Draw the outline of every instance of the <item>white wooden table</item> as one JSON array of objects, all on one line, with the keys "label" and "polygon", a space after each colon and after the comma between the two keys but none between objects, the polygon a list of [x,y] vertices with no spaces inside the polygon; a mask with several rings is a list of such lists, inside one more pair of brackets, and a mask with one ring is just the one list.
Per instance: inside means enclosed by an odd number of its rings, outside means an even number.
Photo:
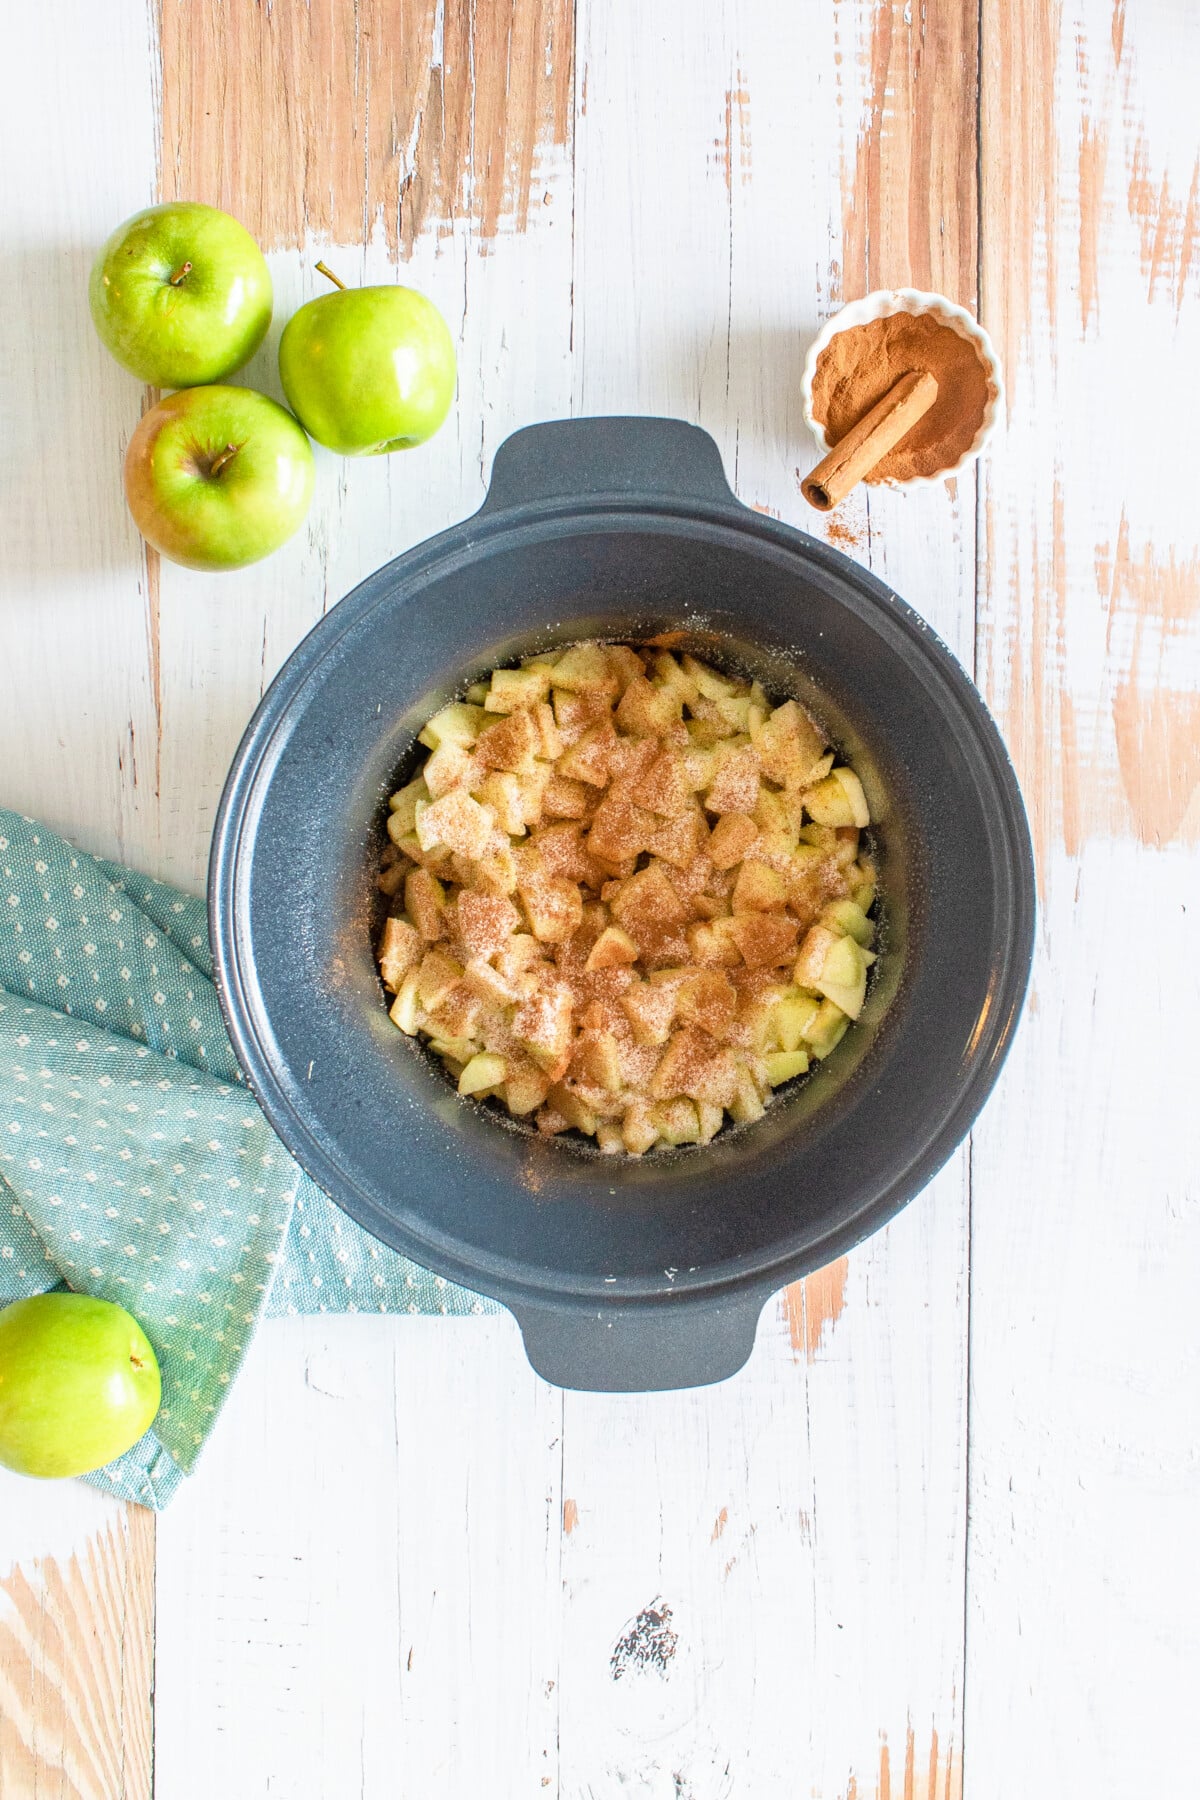
[{"label": "white wooden table", "polygon": [[[497,443],[519,424],[574,413],[659,411],[708,428],[743,499],[837,542],[912,600],[974,670],[1010,741],[1034,820],[1042,907],[1031,1001],[1014,1053],[972,1141],[890,1229],[767,1308],[748,1370],[721,1389],[636,1399],[562,1395],[531,1375],[512,1322],[321,1318],[266,1327],[193,1483],[160,1520],[71,1485],[0,1481],[0,1800],[523,1798],[828,1800],[1136,1800],[1198,1792],[1192,1732],[1200,1654],[1200,1220],[1197,1039],[1200,798],[1200,133],[1200,36],[1193,0],[768,0],[163,0],[152,4],[9,7],[2,140],[6,245],[0,330],[0,797],[87,845],[198,888],[225,765],[266,682],[304,631],[366,572],[479,504]],[[146,395],[101,352],[86,317],[85,276],[95,245],[129,211],[177,194],[230,206],[271,249],[277,324],[245,378],[278,393],[273,349],[322,252],[347,280],[412,280],[440,303],[461,344],[460,401],[444,433],[418,454],[350,465],[321,453],[312,522],[281,555],[243,574],[204,579],[148,558],[122,507],[119,461]],[[829,523],[803,506],[797,480],[816,458],[800,419],[799,368],[818,323],[846,298],[910,282],[977,306],[1006,363],[1009,416],[984,468],[931,489],[856,497]]]}]

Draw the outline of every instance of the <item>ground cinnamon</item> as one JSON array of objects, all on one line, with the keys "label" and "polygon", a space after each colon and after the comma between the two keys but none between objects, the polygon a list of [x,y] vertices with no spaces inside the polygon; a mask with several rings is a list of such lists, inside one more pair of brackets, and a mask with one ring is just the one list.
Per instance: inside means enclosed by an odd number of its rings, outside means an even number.
[{"label": "ground cinnamon", "polygon": [[870,483],[934,475],[956,463],[970,447],[984,419],[991,395],[988,371],[972,345],[934,315],[898,313],[836,333],[817,360],[812,393],[813,413],[832,447],[910,371],[928,371],[938,380],[938,397],[929,410],[864,478]]}]

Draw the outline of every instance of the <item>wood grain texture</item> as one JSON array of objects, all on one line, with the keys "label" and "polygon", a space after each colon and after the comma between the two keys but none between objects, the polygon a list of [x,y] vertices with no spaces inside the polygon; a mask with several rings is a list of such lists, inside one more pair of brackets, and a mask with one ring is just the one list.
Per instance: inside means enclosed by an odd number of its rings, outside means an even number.
[{"label": "wood grain texture", "polygon": [[978,22],[976,9],[952,0],[935,0],[916,8],[906,0],[876,0],[868,8],[837,7],[838,45],[834,61],[850,91],[854,72],[865,83],[866,107],[856,132],[844,182],[841,298],[850,302],[879,287],[911,286],[944,293],[972,311],[975,307],[977,278],[977,197],[976,190]]},{"label": "wood grain texture", "polygon": [[[1006,728],[1034,818],[1042,902],[1032,1002],[1008,1070],[976,1133],[972,1239],[971,1524],[968,1568],[967,1783],[972,1800],[1088,1793],[1116,1799],[1194,1786],[1189,1697],[1200,1652],[1193,1597],[1200,1587],[1194,1520],[1200,1397],[1192,1301],[1200,1275],[1191,1030],[1200,988],[1194,885],[1200,746],[1200,595],[1191,471],[1200,452],[1200,424],[1189,398],[1200,383],[1200,302],[1187,216],[1198,144],[1187,98],[1200,78],[1200,48],[1186,8],[1074,0],[1048,8],[1031,1],[983,18],[983,319],[1005,348],[1010,411],[984,470],[979,667]],[[1132,1032],[1119,948],[1144,936],[1156,946],[1134,1008],[1146,1027]]]},{"label": "wood grain texture", "polygon": [[268,250],[304,244],[306,232],[340,243],[368,242],[379,228],[392,254],[409,258],[423,230],[449,236],[457,219],[467,219],[484,247],[502,228],[526,229],[542,152],[567,146],[572,118],[572,7],[568,0],[374,0],[266,6],[247,0],[200,6],[192,0],[157,0],[162,65],[162,197],[203,199],[234,212]]},{"label": "wood grain texture", "polygon": [[[4,1800],[34,1800],[51,1793],[63,1800],[151,1800],[155,1517],[140,1507],[103,1505],[84,1499],[77,1511],[107,1512],[107,1517],[71,1548],[54,1555],[47,1548],[58,1534],[43,1510],[35,1529],[41,1554],[21,1556],[0,1580],[0,1797]],[[5,1532],[29,1536],[31,1520],[20,1521],[29,1496],[6,1493]],[[5,1477],[5,1489],[18,1487],[17,1478]],[[68,1491],[67,1512],[78,1490]],[[60,1500],[58,1526],[65,1524]]]}]

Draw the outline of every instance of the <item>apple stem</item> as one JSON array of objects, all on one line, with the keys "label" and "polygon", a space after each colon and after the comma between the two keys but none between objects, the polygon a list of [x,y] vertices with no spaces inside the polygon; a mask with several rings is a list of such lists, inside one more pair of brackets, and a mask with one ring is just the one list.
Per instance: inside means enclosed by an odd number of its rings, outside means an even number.
[{"label": "apple stem", "polygon": [[177,286],[181,284],[184,279],[191,271],[193,266],[192,262],[189,260],[183,263],[169,279],[170,285]]},{"label": "apple stem", "polygon": [[317,271],[326,277],[339,289],[346,291],[346,285],[324,262],[319,260],[315,266]]},{"label": "apple stem", "polygon": [[234,457],[237,453],[237,446],[228,443],[225,448],[214,460],[210,466],[209,471],[210,478],[218,476],[222,470]]}]

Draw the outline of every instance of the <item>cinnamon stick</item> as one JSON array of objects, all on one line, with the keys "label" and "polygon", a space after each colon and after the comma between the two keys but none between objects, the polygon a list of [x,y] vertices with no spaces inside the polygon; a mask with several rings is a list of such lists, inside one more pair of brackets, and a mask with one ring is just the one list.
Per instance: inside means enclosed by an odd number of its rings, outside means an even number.
[{"label": "cinnamon stick", "polygon": [[858,482],[883,459],[938,399],[938,380],[929,372],[911,371],[902,376],[877,404],[857,422],[801,483],[802,494],[817,510],[828,511],[840,503]]}]

